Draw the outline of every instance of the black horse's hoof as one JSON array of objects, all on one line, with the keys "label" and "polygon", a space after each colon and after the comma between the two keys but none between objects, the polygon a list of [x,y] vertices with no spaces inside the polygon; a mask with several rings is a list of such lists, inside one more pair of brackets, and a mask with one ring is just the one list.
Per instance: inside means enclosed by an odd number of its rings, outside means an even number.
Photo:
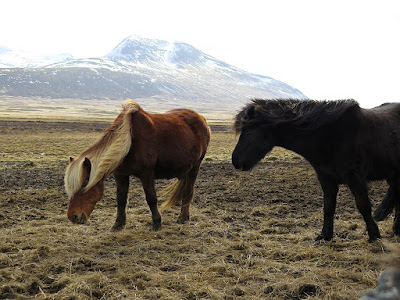
[{"label": "black horse's hoof", "polygon": [[125,224],[121,224],[115,223],[111,229],[111,232],[117,232],[122,230],[125,226]]},{"label": "black horse's hoof", "polygon": [[400,236],[400,228],[393,228],[393,232],[394,236]]},{"label": "black horse's hoof", "polygon": [[322,234],[320,234],[316,237],[315,241],[319,241],[323,240],[328,241],[332,240],[332,235],[331,237],[327,237]]},{"label": "black horse's hoof", "polygon": [[153,231],[159,231],[161,228],[161,222],[153,222],[153,226],[152,227]]},{"label": "black horse's hoof", "polygon": [[374,221],[371,225],[367,226],[367,230],[369,238],[368,241],[370,243],[372,243],[379,239],[381,239],[381,235],[378,227],[376,223]]},{"label": "black horse's hoof", "polygon": [[370,237],[368,240],[369,243],[374,243],[376,241],[381,239],[380,235],[379,237]]},{"label": "black horse's hoof", "polygon": [[373,232],[369,232],[369,237],[368,242],[371,243],[375,242],[376,240],[381,239],[381,236],[378,228],[377,225],[375,229]]}]

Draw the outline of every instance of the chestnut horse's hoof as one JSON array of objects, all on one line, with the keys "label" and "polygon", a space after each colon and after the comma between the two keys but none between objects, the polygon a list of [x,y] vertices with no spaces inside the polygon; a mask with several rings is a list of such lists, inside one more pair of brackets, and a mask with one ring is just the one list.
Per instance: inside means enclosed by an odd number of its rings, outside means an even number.
[{"label": "chestnut horse's hoof", "polygon": [[189,216],[179,216],[177,220],[177,223],[180,224],[184,224],[188,222],[189,220]]}]

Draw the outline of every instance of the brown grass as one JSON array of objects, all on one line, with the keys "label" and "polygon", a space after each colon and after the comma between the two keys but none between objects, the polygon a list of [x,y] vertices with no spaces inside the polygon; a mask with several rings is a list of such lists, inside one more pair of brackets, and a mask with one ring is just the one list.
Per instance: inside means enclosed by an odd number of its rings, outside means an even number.
[{"label": "brown grass", "polygon": [[[120,233],[109,232],[116,215],[115,188],[113,178],[107,179],[105,196],[93,213],[87,225],[73,225],[66,217],[67,200],[63,188],[63,175],[69,157],[77,154],[99,137],[107,124],[87,124],[35,122],[19,122],[0,120],[0,299],[297,299],[356,299],[364,292],[376,286],[379,273],[394,261],[391,245],[398,242],[391,234],[391,218],[379,224],[383,239],[373,244],[368,244],[364,223],[347,188],[340,189],[333,242],[313,242],[322,225],[322,194],[314,172],[308,164],[296,154],[277,148],[250,173],[240,174],[231,167],[230,155],[235,143],[235,134],[214,127],[210,148],[200,172],[189,224],[182,225],[175,223],[180,210],[174,207],[163,212],[163,228],[157,232],[151,231],[151,218],[139,180],[131,179],[127,226]],[[370,185],[371,196],[375,204],[382,198],[386,188],[386,183],[376,182]],[[169,181],[161,181],[156,185],[159,192]]]}]

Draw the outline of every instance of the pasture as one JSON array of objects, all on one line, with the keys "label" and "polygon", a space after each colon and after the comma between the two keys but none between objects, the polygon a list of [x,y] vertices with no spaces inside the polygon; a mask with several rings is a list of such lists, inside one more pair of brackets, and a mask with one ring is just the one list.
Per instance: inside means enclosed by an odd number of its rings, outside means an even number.
[{"label": "pasture", "polygon": [[[392,216],[379,224],[383,240],[368,244],[364,222],[347,187],[340,187],[333,242],[314,242],[322,224],[322,192],[314,171],[304,158],[278,147],[248,174],[235,171],[231,163],[231,154],[236,142],[235,134],[225,125],[213,125],[210,145],[197,180],[190,221],[183,225],[175,223],[180,209],[175,207],[162,212],[163,219],[161,231],[153,232],[151,216],[141,185],[137,179],[131,179],[126,228],[119,232],[110,232],[116,216],[116,188],[113,178],[107,179],[105,194],[95,209],[87,225],[74,225],[66,218],[67,202],[63,184],[64,172],[70,157],[79,153],[97,139],[108,126],[109,122],[79,121],[34,121],[3,118],[0,122],[0,299],[245,299],[358,299],[363,293],[376,286],[381,271],[397,262],[396,254],[391,250],[399,241],[391,234]],[[370,193],[374,207],[382,198],[388,187],[385,182],[372,182],[370,186]],[[157,182],[157,192],[172,181],[163,180]]]}]

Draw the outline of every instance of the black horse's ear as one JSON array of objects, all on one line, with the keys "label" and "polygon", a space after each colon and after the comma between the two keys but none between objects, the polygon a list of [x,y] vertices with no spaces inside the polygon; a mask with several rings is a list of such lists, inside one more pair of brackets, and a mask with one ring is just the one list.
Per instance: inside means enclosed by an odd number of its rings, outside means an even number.
[{"label": "black horse's ear", "polygon": [[75,158],[71,157],[69,159],[71,164],[74,160],[74,159]]},{"label": "black horse's ear", "polygon": [[255,114],[255,107],[253,106],[251,106],[244,111],[243,119],[246,120],[250,120],[254,118]]}]

